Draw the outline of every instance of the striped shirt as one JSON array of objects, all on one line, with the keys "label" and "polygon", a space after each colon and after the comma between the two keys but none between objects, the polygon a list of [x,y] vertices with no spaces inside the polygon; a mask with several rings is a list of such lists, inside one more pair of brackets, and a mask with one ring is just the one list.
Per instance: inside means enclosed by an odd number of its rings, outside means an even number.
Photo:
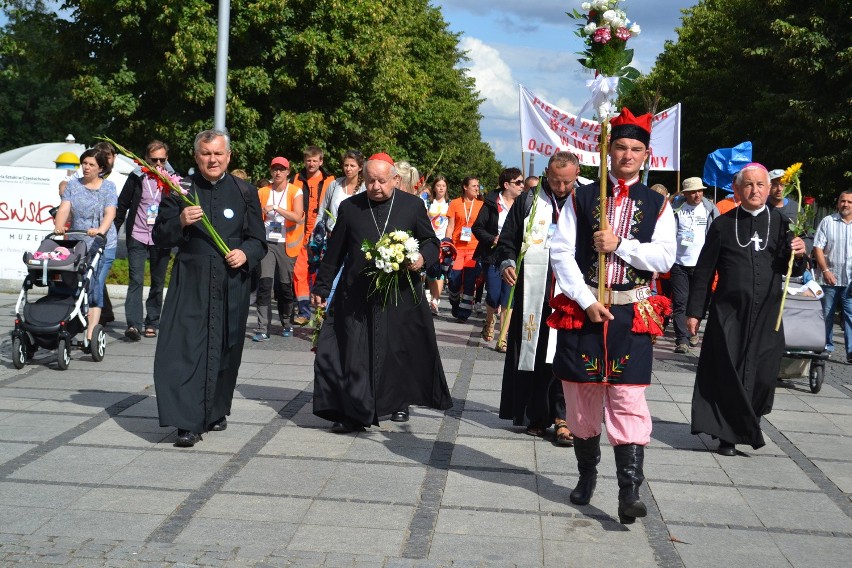
[{"label": "striped shirt", "polygon": [[[835,213],[826,217],[821,221],[815,234],[813,246],[822,249],[825,256],[827,265],[837,281],[836,286],[843,287],[849,286],[852,281],[852,223],[844,223],[839,213]],[[817,280],[821,285],[826,285],[821,271],[816,266]]]}]

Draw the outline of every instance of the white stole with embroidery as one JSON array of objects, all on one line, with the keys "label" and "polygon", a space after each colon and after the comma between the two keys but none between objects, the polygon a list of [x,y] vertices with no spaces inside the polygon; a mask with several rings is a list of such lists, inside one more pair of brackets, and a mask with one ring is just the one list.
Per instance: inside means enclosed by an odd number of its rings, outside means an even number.
[{"label": "white stole with embroidery", "polygon": [[[553,219],[553,203],[543,195],[539,195],[528,248],[523,259],[523,283],[524,287],[522,325],[520,332],[521,338],[521,345],[518,370],[533,371],[535,366],[536,352],[542,326],[548,335],[546,362],[551,364],[555,354],[556,336],[542,319],[542,315],[550,256],[550,248],[546,248],[548,232]],[[528,216],[524,222],[525,230],[529,221]],[[554,293],[559,294],[558,286]]]}]

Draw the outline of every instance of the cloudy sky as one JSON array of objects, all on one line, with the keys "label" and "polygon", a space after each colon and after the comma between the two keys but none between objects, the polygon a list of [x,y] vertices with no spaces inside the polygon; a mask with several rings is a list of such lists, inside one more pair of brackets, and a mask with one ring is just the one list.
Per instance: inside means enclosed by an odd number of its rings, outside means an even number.
[{"label": "cloudy sky", "polygon": [[[492,146],[498,158],[506,165],[521,165],[518,114],[518,83],[522,84],[539,96],[569,112],[577,112],[589,96],[584,82],[593,77],[578,64],[576,52],[583,50],[582,40],[574,35],[577,22],[564,14],[575,8],[579,11],[582,0],[432,0],[433,5],[441,8],[451,30],[461,34],[461,48],[467,52],[469,73],[476,81],[477,87],[483,99],[481,128],[484,140]],[[627,0],[621,5],[630,20],[640,24],[641,34],[631,39],[629,44],[634,50],[634,66],[644,73],[649,71],[667,39],[676,40],[675,28],[681,24],[681,9],[696,5],[699,0]]]}]

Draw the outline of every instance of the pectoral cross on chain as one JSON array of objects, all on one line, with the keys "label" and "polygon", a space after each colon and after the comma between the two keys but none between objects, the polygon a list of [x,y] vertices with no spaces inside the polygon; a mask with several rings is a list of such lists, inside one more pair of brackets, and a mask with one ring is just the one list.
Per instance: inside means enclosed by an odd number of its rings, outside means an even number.
[{"label": "pectoral cross on chain", "polygon": [[753,236],[750,240],[755,243],[754,244],[754,249],[755,251],[759,251],[759,245],[762,244],[762,240],[758,235],[757,231],[756,231]]},{"label": "pectoral cross on chain", "polygon": [[532,341],[533,335],[538,328],[537,322],[535,320],[535,315],[531,314],[527,323],[524,328],[527,333],[527,341]]}]

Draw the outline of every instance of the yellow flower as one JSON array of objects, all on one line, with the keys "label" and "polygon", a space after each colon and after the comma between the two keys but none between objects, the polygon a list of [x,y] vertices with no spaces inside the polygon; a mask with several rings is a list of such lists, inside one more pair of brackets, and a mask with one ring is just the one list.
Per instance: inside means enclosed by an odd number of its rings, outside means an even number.
[{"label": "yellow flower", "polygon": [[802,166],[801,162],[795,163],[785,170],[785,172],[781,178],[781,184],[785,185],[789,185],[794,178],[798,176]]},{"label": "yellow flower", "polygon": [[372,254],[370,252],[366,252],[365,255],[366,260],[370,261],[371,259],[372,261]]}]

